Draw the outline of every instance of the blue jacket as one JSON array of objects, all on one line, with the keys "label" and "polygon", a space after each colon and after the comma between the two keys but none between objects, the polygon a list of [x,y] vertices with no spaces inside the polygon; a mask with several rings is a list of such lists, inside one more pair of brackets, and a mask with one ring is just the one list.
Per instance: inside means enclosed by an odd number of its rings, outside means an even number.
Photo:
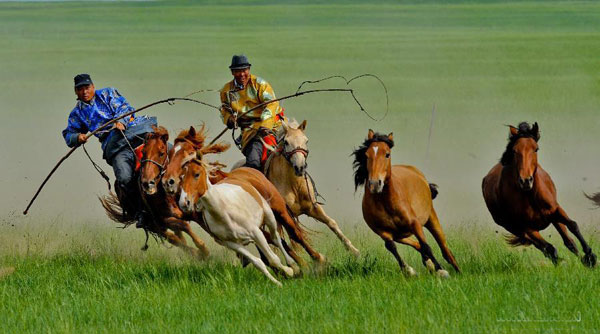
[{"label": "blue jacket", "polygon": [[[77,138],[80,133],[87,133],[95,130],[107,122],[125,113],[135,110],[119,92],[114,88],[109,87],[96,90],[95,95],[89,103],[78,101],[75,107],[69,115],[67,128],[64,129],[62,133],[66,143],[70,148],[79,145]],[[136,117],[135,114],[118,121],[126,126],[124,133],[129,141],[139,143],[139,137],[148,132],[153,132],[152,125],[157,125],[156,118],[144,116]],[[103,158],[110,164],[113,156],[122,149],[128,146],[121,133],[117,130],[106,129],[98,132],[94,135],[100,140],[103,153]]]}]

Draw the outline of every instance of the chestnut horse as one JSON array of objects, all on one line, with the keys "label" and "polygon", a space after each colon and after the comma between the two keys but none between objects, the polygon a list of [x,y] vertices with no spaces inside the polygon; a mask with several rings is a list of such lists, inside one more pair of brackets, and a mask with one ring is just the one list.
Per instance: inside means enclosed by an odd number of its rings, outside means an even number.
[{"label": "chestnut horse", "polygon": [[[154,131],[146,135],[142,153],[142,160],[140,161],[139,180],[143,202],[152,217],[152,222],[145,226],[149,231],[165,239],[170,243],[200,258],[209,256],[209,250],[201,239],[193,232],[189,223],[183,219],[183,213],[179,209],[173,196],[168,196],[164,191],[160,182],[160,178],[168,161],[167,151],[168,132],[163,126],[153,127]],[[110,219],[120,223],[127,224],[133,223],[131,219],[125,216],[118,200],[113,193],[107,197],[100,199]],[[198,249],[190,248],[183,237],[182,231],[189,235]]]},{"label": "chestnut horse", "polygon": [[[423,226],[429,230],[439,245],[444,258],[459,272],[459,267],[452,253],[448,247],[438,218],[433,206],[432,200],[437,196],[437,187],[433,184],[429,184],[423,174],[416,167],[405,165],[391,165],[391,149],[394,145],[392,133],[386,136],[369,130],[367,138],[360,147],[353,152],[355,189],[364,184],[364,193],[362,205],[363,216],[368,226],[384,240],[387,250],[393,254],[403,272],[410,276],[416,275],[414,269],[405,263],[398,253],[395,242],[409,245],[421,253],[423,263],[431,272],[435,271],[441,278],[449,275],[447,271],[443,269],[435,258],[430,247],[426,242]],[[417,240],[412,239],[413,234]]]},{"label": "chestnut horse", "polygon": [[[245,168],[240,170],[237,169],[228,174],[217,170],[208,170],[211,177],[211,183],[216,183],[225,177],[237,175],[236,177],[245,178],[269,202],[279,224],[284,228],[291,240],[301,245],[315,262],[321,264],[325,262],[325,257],[312,248],[308,241],[306,234],[291,214],[284,200],[273,185],[258,171]],[[198,157],[198,151],[202,155],[221,151],[229,145],[222,144],[204,145],[206,135],[204,126],[197,131],[193,126],[188,130],[182,131],[175,140],[174,146],[169,152],[170,162],[162,178],[163,187],[170,194],[178,194],[180,187],[180,181],[184,172],[181,166]],[[300,265],[304,265],[304,261],[283,241],[284,246],[292,258]],[[270,242],[269,233],[264,231]]]},{"label": "chestnut horse", "polygon": [[512,236],[507,237],[507,242],[514,246],[522,245],[527,246],[532,244],[554,263],[558,263],[558,256],[556,248],[544,239],[539,232],[552,224],[558,231],[561,236],[566,247],[577,256],[578,250],[575,244],[568,234],[567,229],[573,233],[580,242],[585,254],[581,259],[585,266],[593,267],[596,263],[596,256],[581,234],[576,222],[569,218],[566,212],[557,202],[555,186],[550,176],[538,163],[538,142],[540,138],[539,128],[537,122],[532,126],[525,122],[521,122],[518,128],[510,126],[509,139],[506,149],[499,163],[495,165],[483,179],[482,186],[483,196],[489,211],[497,224],[505,228]]},{"label": "chestnut horse", "polygon": [[[290,267],[294,261],[287,253],[282,243],[279,233],[276,219],[270,203],[260,193],[245,177],[237,175],[230,175],[214,185],[209,181],[206,162],[201,161],[201,152],[198,157],[186,162],[183,167],[184,172],[181,181],[181,193],[179,201],[180,208],[185,212],[192,212],[201,213],[205,226],[206,231],[214,237],[216,242],[228,248],[245,257],[259,269],[268,279],[281,287],[280,282],[271,275],[263,261],[248,251],[244,246],[253,242],[267,258],[269,265],[278,269],[291,278],[294,274],[294,270]],[[266,238],[261,229],[264,225],[268,229],[271,239],[283,254],[288,266],[284,265],[270,247]],[[257,172],[262,178],[263,187],[273,187],[263,175]],[[279,210],[285,210],[284,206]]]},{"label": "chestnut horse", "polygon": [[356,256],[359,256],[359,251],[353,246],[351,242],[342,232],[335,220],[328,216],[321,204],[317,203],[316,193],[313,182],[307,174],[306,170],[307,166],[307,158],[309,151],[307,145],[308,139],[305,134],[306,119],[299,126],[295,120],[288,122],[282,122],[285,135],[278,148],[271,148],[273,155],[270,161],[266,167],[265,174],[270,181],[276,186],[295,216],[306,215],[315,219],[327,225],[345,245],[346,249]]}]

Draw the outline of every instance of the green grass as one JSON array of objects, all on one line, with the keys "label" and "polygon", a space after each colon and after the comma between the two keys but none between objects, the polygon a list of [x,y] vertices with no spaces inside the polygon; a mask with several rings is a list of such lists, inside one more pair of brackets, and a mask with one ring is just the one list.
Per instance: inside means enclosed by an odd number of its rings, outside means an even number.
[{"label": "green grass", "polygon": [[[361,1],[237,1],[0,3],[0,121],[2,168],[0,189],[0,267],[15,267],[15,273],[0,279],[0,333],[71,332],[173,332],[260,333],[264,332],[497,333],[596,333],[600,327],[599,270],[588,270],[566,250],[555,233],[543,233],[566,260],[555,268],[535,249],[509,249],[496,231],[480,196],[480,180],[501,155],[508,131],[503,125],[525,120],[541,122],[540,162],[556,181],[561,205],[580,223],[595,250],[599,249],[599,212],[590,210],[580,191],[597,191],[600,186],[598,137],[600,94],[600,3],[591,1],[380,1],[368,4]],[[253,64],[252,72],[269,80],[279,97],[294,92],[301,81],[339,74],[350,76],[367,72],[381,76],[390,92],[390,113],[384,122],[371,121],[343,94],[316,94],[284,102],[287,115],[307,121],[311,155],[308,167],[327,203],[326,208],[363,253],[361,260],[350,259],[329,231],[314,237],[316,246],[331,262],[324,271],[309,273],[300,279],[284,280],[284,287],[278,290],[253,268],[241,269],[232,255],[210,242],[213,255],[208,263],[198,263],[176,250],[153,246],[147,253],[140,252],[142,232],[109,228],[95,195],[105,193],[105,186],[78,151],[53,177],[26,218],[17,216],[52,165],[66,149],[59,134],[74,103],[71,78],[79,72],[90,72],[98,86],[116,86],[136,108],[168,96],[181,96],[199,89],[219,89],[230,77],[227,68],[232,53],[246,52]],[[415,251],[401,246],[401,254],[421,275],[415,279],[405,279],[379,240],[361,223],[360,192],[353,196],[350,153],[364,138],[368,128],[394,133],[393,162],[417,165],[441,189],[435,205],[464,274],[443,281],[426,274]],[[149,109],[171,132],[205,121],[214,134],[223,127],[214,111],[183,103]],[[384,114],[383,94],[375,82],[366,80],[352,84],[365,108],[376,116]],[[425,156],[432,105],[437,105],[429,157]],[[220,159],[231,164],[241,156],[233,149]],[[88,145],[93,157],[100,157],[98,145]],[[206,94],[197,96],[217,104],[216,95]],[[341,81],[314,87],[341,86]],[[581,322],[569,321],[581,314]]]},{"label": "green grass", "polygon": [[[196,262],[179,251],[152,244],[148,253],[140,253],[141,233],[137,230],[137,243],[131,244],[133,230],[124,232],[105,229],[80,228],[77,235],[65,238],[60,247],[49,250],[42,245],[21,251],[5,252],[0,258],[0,264],[17,268],[14,273],[0,280],[0,332],[147,333],[152,332],[259,333],[271,332],[286,333],[408,332],[415,333],[506,333],[516,331],[528,333],[560,332],[592,333],[600,326],[599,289],[600,279],[596,270],[587,269],[561,245],[557,244],[563,262],[555,267],[535,249],[513,249],[504,245],[501,237],[489,229],[451,232],[448,240],[464,272],[459,275],[450,270],[451,278],[444,280],[428,274],[415,251],[406,246],[400,246],[400,253],[419,273],[418,278],[404,278],[393,258],[374,235],[361,228],[349,234],[364,254],[358,261],[347,254],[328,231],[314,236],[317,248],[329,257],[329,264],[323,269],[306,273],[302,278],[283,280],[283,288],[278,288],[253,268],[241,268],[230,252],[212,244],[213,259],[205,263]],[[39,237],[30,237],[28,242],[37,243]],[[52,231],[49,238],[58,238]]]}]

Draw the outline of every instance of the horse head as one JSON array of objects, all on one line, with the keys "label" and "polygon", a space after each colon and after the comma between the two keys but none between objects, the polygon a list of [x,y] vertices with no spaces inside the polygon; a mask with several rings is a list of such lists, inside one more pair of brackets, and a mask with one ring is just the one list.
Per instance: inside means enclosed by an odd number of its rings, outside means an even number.
[{"label": "horse head", "polygon": [[[206,154],[215,154],[223,152],[229,149],[230,145],[225,143],[215,143],[204,146],[204,142],[206,137],[204,125],[197,131],[193,126],[188,130],[182,131],[176,139],[174,146],[169,153],[170,162],[162,178],[162,184],[168,194],[176,194],[180,186],[180,182],[185,172],[183,168],[188,162],[195,159],[199,159]],[[211,166],[211,172],[210,177],[218,179],[224,177],[221,175],[212,175],[221,173],[220,169],[224,166],[214,162]]]},{"label": "horse head", "polygon": [[183,130],[174,141],[174,145],[169,152],[169,164],[165,170],[164,174],[161,179],[163,187],[167,193],[172,195],[176,193],[179,188],[179,184],[182,173],[182,167],[187,161],[196,158],[196,144],[199,144],[199,133],[200,131],[201,136],[204,128],[203,126],[198,133],[193,126],[190,126],[189,130]]},{"label": "horse head", "polygon": [[186,213],[190,213],[195,210],[198,211],[202,208],[196,207],[198,201],[208,190],[209,185],[208,174],[204,163],[201,159],[195,158],[185,163],[182,167],[181,184],[181,191],[178,203],[182,211]]},{"label": "horse head", "polygon": [[307,165],[307,158],[309,151],[307,146],[308,140],[307,136],[305,134],[305,130],[307,121],[305,119],[300,125],[294,120],[289,123],[283,122],[282,124],[285,131],[285,135],[283,141],[283,149],[282,154],[290,163],[294,169],[296,176],[303,176],[306,171]]},{"label": "horse head", "polygon": [[145,143],[142,150],[142,155],[140,177],[141,185],[144,192],[148,195],[152,195],[156,193],[158,189],[158,184],[165,167],[169,161],[168,156],[168,146],[167,142],[169,137],[168,132],[164,127],[160,126],[159,127],[153,126],[154,132],[148,133],[145,139]]},{"label": "horse head", "polygon": [[394,145],[392,133],[385,135],[373,132],[373,130],[369,130],[367,138],[360,147],[353,152],[355,159],[353,165],[355,169],[354,177],[355,179],[355,188],[366,183],[369,191],[372,193],[381,193],[385,185],[391,174],[391,149]]},{"label": "horse head", "polygon": [[539,148],[538,141],[540,138],[539,128],[537,122],[532,126],[525,122],[521,122],[519,127],[509,126],[510,130],[509,135],[509,142],[501,160],[502,165],[512,167],[516,173],[517,177],[517,184],[521,190],[528,191],[534,188],[534,176],[537,170],[538,162],[537,153]]}]

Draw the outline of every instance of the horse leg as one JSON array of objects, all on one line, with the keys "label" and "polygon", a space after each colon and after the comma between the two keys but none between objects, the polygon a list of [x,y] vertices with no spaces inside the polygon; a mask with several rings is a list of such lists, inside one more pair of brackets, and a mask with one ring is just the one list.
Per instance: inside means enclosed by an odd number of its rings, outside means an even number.
[{"label": "horse leg", "polygon": [[446,261],[453,266],[456,271],[460,273],[460,269],[454,257],[447,244],[446,239],[435,210],[432,209],[431,215],[428,221],[425,226],[433,236],[440,248],[443,256]]},{"label": "horse leg", "polygon": [[259,258],[250,253],[250,252],[241,245],[234,242],[228,241],[222,241],[221,243],[225,246],[233,250],[237,253],[248,259],[255,267],[263,273],[266,277],[277,285],[281,287],[283,285],[279,281],[274,278],[268,270],[264,262]]},{"label": "horse leg", "polygon": [[[264,214],[264,221],[267,228],[272,236],[271,240],[278,248],[282,253],[288,266],[292,266],[295,265],[294,259],[288,254],[283,246],[281,237],[278,231],[278,223],[272,210],[265,202]],[[256,230],[260,232],[259,241],[264,241],[264,244],[268,244],[264,235],[258,227]],[[268,247],[268,251],[271,251],[278,261],[280,260],[272,251],[270,247]],[[300,271],[299,270],[296,265],[296,269],[292,271]],[[271,256],[267,253],[268,254],[264,254],[269,258]],[[285,267],[281,269],[285,271]],[[275,264],[277,265],[277,261]]]},{"label": "horse leg", "polygon": [[574,242],[570,237],[568,234],[567,228],[565,224],[558,222],[553,222],[554,227],[556,228],[560,235],[563,240],[565,246],[573,253],[578,256],[579,254],[578,250]]},{"label": "horse leg", "polygon": [[354,247],[349,239],[343,234],[335,220],[334,220],[326,214],[321,205],[315,203],[307,214],[307,215],[324,223],[331,229],[344,244],[347,249],[356,257],[360,256],[360,252]]},{"label": "horse leg", "polygon": [[416,276],[416,271],[411,267],[405,263],[398,253],[395,243],[391,236],[387,233],[383,233],[379,236],[384,240],[386,249],[392,253],[399,265],[402,272],[407,276]]},{"label": "horse leg", "polygon": [[556,210],[556,215],[559,221],[563,222],[566,225],[570,232],[574,234],[579,241],[583,249],[585,255],[582,257],[582,261],[585,266],[592,267],[596,266],[597,258],[591,248],[587,243],[581,234],[577,223],[569,218],[565,211],[559,206],[557,212]]},{"label": "horse leg", "polygon": [[422,260],[424,264],[431,272],[435,271],[440,277],[448,277],[449,273],[440,266],[439,262],[435,258],[432,252],[431,248],[428,244],[425,239],[425,235],[422,226],[419,222],[415,220],[411,224],[413,232],[419,243],[421,247]]},{"label": "horse leg", "polygon": [[[297,254],[293,248],[288,245],[284,238],[281,238],[283,246],[286,251],[298,265],[302,267],[306,267],[306,262]],[[262,232],[269,243],[270,244],[275,244],[272,242],[272,238],[269,232],[263,230]],[[260,250],[257,246],[257,248],[260,253]],[[263,258],[264,262],[265,258]]]},{"label": "horse leg", "polygon": [[165,219],[165,221],[170,228],[177,229],[184,232],[190,236],[194,244],[200,251],[204,257],[208,257],[210,253],[209,249],[204,242],[192,229],[190,224],[186,221],[172,217],[170,217]]},{"label": "horse leg", "polygon": [[165,238],[166,238],[169,243],[187,252],[193,256],[201,259],[201,255],[197,252],[199,251],[195,249],[184,244],[180,238],[174,233],[165,229],[165,230],[158,232],[161,235]]},{"label": "horse leg", "polygon": [[[293,269],[287,266],[284,266],[280,259],[271,249],[264,235],[261,230],[257,227],[255,231],[252,233],[253,239],[256,245],[264,254],[267,258],[270,266],[274,266],[281,270],[285,275],[289,277],[293,277],[294,273]],[[289,263],[293,261],[285,251],[281,245],[281,241],[273,240],[284,253],[284,256]],[[270,232],[274,235],[277,240],[280,236],[272,231]]]},{"label": "horse leg", "polygon": [[[284,213],[273,211],[274,215],[275,215],[277,220],[280,224],[287,232],[291,242],[295,242],[301,245],[311,257],[315,261],[318,263],[325,263],[325,257],[314,249],[312,247],[308,242],[299,228],[295,220],[286,212]],[[304,266],[300,263],[305,261],[298,262],[294,256],[290,252],[290,254],[299,265]],[[284,243],[284,247],[292,248]]]},{"label": "horse leg", "polygon": [[537,230],[528,229],[525,234],[526,238],[532,242],[534,246],[540,250],[546,257],[550,258],[552,262],[556,265],[559,259],[556,248],[551,244],[545,240]]},{"label": "horse leg", "polygon": [[181,241],[183,245],[187,245],[187,242],[183,235],[183,232],[179,229],[174,229],[173,231],[175,234]]}]

